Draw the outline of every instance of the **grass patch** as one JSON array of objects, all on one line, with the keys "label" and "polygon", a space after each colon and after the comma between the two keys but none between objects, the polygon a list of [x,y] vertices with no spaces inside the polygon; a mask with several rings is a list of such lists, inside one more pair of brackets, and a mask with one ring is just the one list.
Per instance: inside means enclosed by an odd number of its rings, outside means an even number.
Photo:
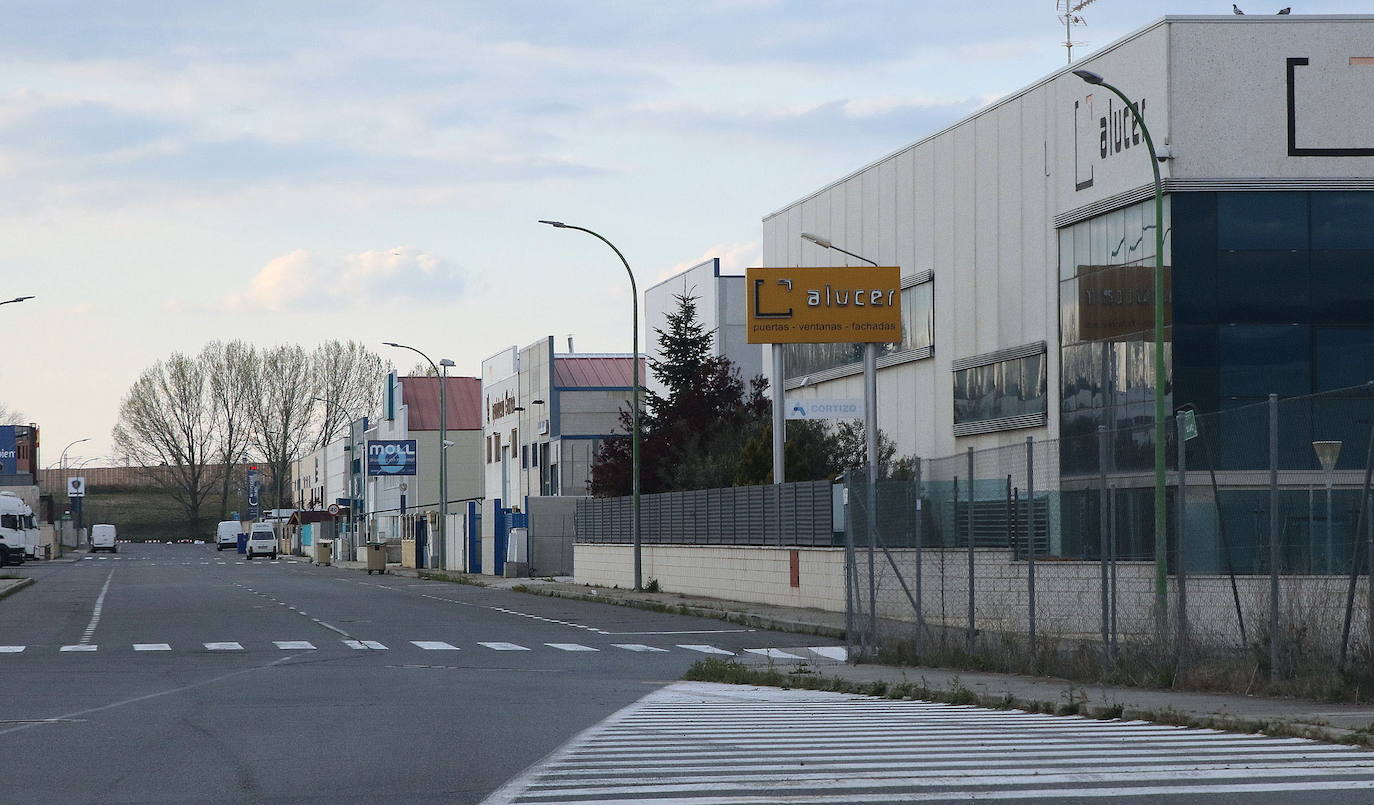
[{"label": "grass patch", "polygon": [[417,571],[417,577],[423,580],[440,581],[460,584],[479,587],[487,587],[488,583],[464,574],[453,574],[437,571]]}]

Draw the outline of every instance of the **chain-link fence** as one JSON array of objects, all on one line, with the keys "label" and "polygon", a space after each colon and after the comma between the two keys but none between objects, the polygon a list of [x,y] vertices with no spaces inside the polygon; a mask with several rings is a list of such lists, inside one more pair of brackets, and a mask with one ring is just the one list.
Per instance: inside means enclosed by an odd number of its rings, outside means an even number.
[{"label": "chain-link fence", "polygon": [[1374,458],[1374,383],[1334,392],[1280,400],[1239,401],[1215,414],[1197,415],[1185,407],[1164,423],[1164,472],[1156,478],[1155,431],[1147,402],[1142,416],[1113,426],[1065,427],[1061,439],[1024,442],[916,462],[913,477],[893,478],[861,468],[848,473],[846,585],[851,649],[858,656],[1147,682],[1212,684],[1247,690],[1263,685],[1315,693],[1373,683],[1374,593],[1368,575],[1374,553],[1370,484]]}]

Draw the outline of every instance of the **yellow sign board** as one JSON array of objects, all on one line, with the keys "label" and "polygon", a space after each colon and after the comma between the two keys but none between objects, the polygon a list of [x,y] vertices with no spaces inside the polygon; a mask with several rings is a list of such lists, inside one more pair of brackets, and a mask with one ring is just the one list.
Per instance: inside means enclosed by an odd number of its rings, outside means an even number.
[{"label": "yellow sign board", "polygon": [[902,341],[900,270],[896,267],[863,267],[746,268],[747,341],[752,344],[775,343],[888,343]]}]

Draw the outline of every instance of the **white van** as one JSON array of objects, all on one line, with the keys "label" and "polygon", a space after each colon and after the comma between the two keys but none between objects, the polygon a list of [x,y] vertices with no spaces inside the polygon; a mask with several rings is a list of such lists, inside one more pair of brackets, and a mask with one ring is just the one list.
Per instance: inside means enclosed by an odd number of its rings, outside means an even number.
[{"label": "white van", "polygon": [[220,521],[217,526],[216,543],[217,552],[226,549],[237,550],[238,538],[244,531],[244,525],[242,521]]},{"label": "white van", "polygon": [[277,560],[277,539],[271,523],[254,523],[251,528],[247,542],[246,557],[250,561],[255,555],[262,556],[270,556],[272,560]]},{"label": "white van", "polygon": [[106,549],[112,553],[117,553],[117,530],[115,526],[110,524],[96,524],[91,527],[90,536],[90,553]]}]

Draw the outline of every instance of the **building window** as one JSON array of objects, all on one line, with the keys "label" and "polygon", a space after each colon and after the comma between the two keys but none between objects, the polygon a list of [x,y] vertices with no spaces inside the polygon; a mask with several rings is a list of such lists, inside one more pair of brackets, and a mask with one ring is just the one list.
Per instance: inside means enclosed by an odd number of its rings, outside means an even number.
[{"label": "building window", "polygon": [[521,461],[521,469],[529,469],[529,445],[522,445],[520,449]]},{"label": "building window", "polygon": [[954,363],[954,434],[958,436],[1018,428],[1044,425],[1047,421],[1046,364],[1044,341],[1034,344],[959,360]]}]

